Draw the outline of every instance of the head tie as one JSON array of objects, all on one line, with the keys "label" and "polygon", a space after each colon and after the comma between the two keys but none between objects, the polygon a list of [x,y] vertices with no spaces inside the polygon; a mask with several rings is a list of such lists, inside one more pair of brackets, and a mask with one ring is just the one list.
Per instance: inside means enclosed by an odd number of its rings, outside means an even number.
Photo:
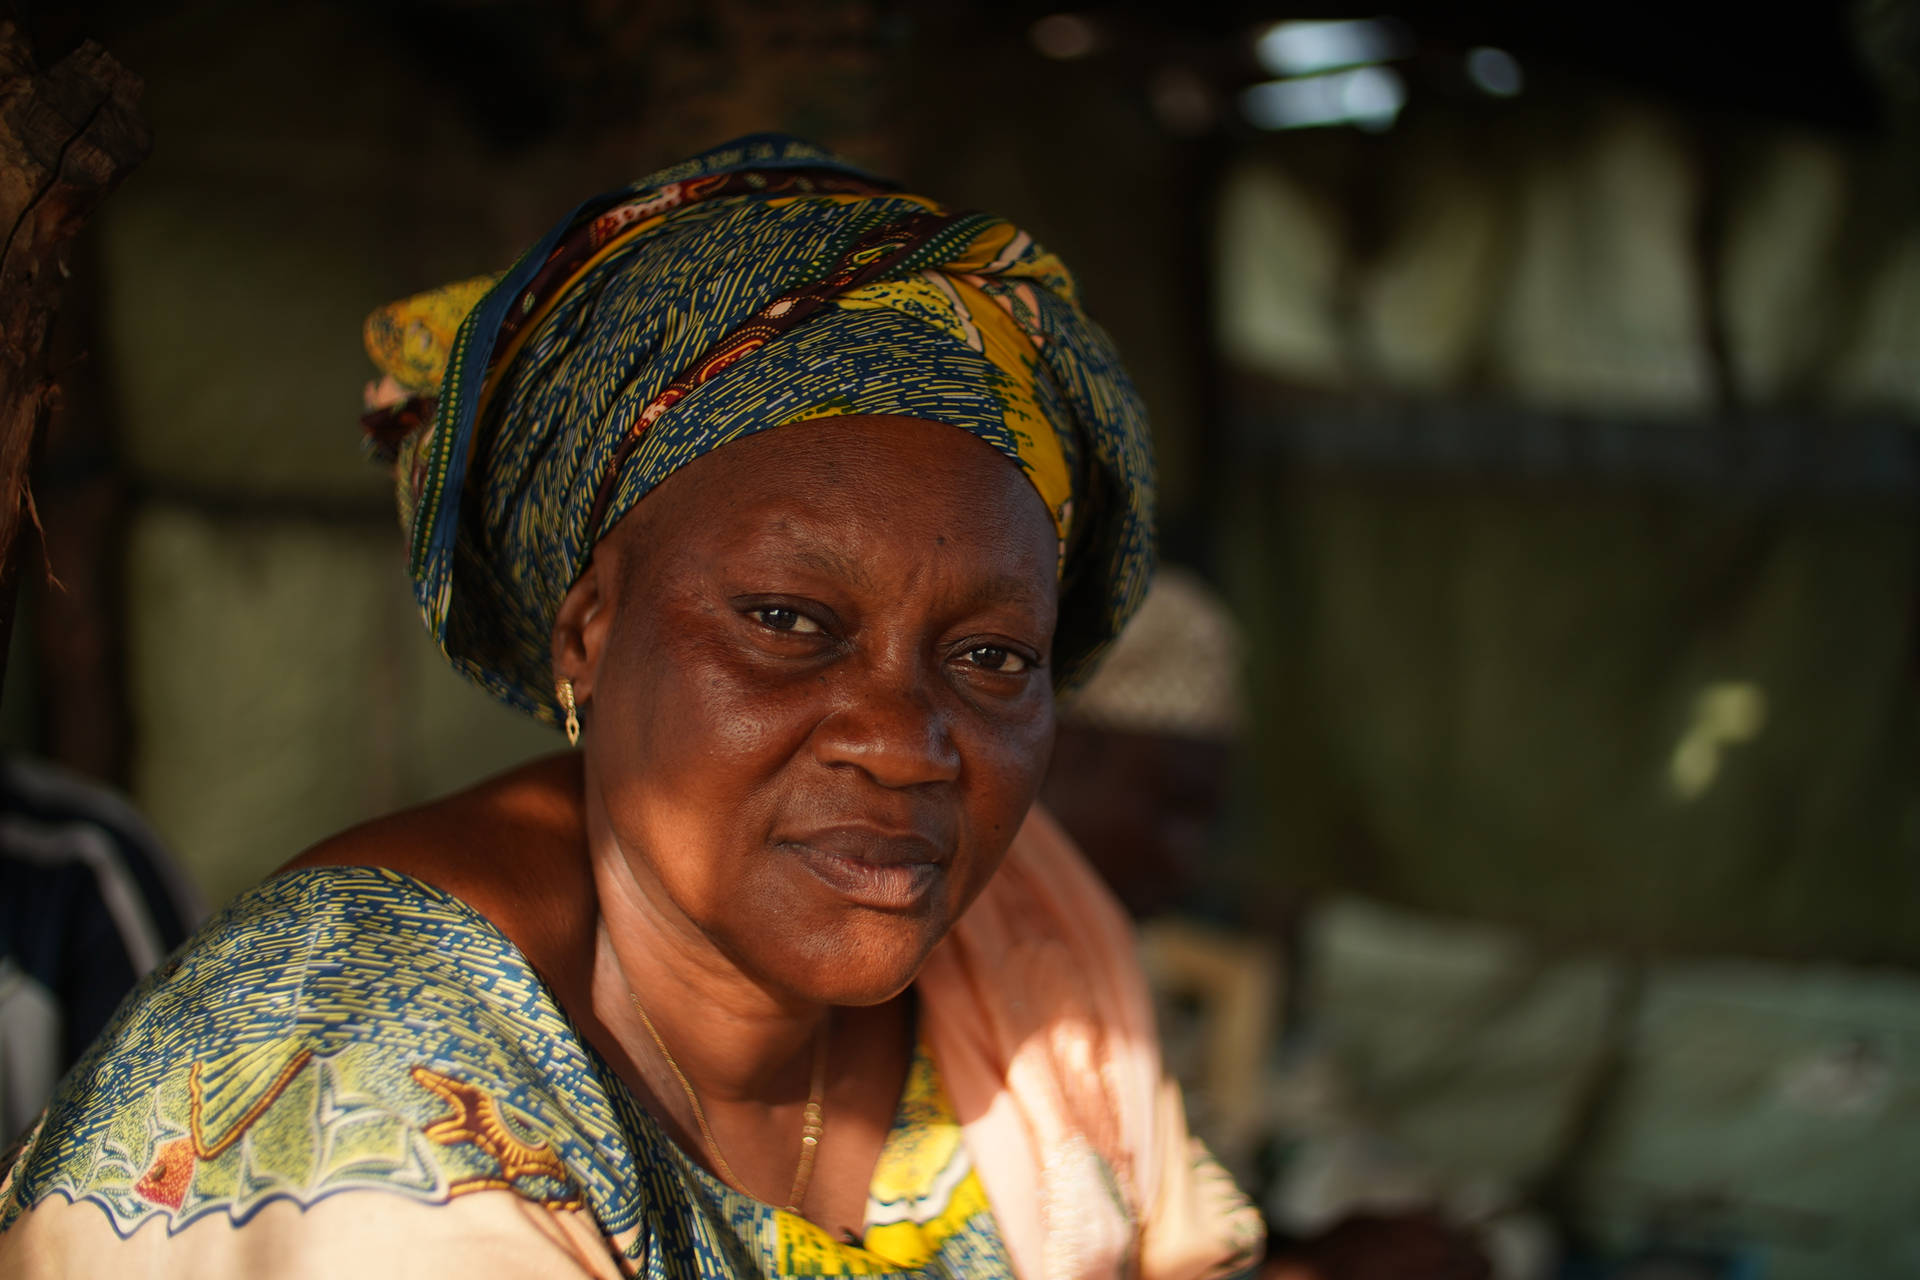
[{"label": "head tie", "polygon": [[973,433],[1014,460],[1047,506],[1061,542],[1061,612],[1053,656],[1056,686],[1072,681],[1115,634],[1143,595],[1152,560],[1153,459],[1144,411],[1105,334],[1079,309],[1070,273],[1015,226],[985,213],[953,213],[877,180],[800,140],[762,135],[730,144],[581,205],[507,271],[393,303],[368,319],[367,347],[381,373],[366,422],[375,447],[394,461],[416,595],[431,633],[456,667],[511,704],[558,723],[548,656],[553,616],[601,536],[678,466],[740,437],[790,423],[848,415],[899,415],[943,422]]}]

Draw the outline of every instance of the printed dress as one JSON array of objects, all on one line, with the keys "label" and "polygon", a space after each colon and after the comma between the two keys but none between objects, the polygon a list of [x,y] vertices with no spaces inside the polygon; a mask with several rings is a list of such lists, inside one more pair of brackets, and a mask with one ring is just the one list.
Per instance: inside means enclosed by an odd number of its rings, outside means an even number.
[{"label": "printed dress", "polygon": [[1006,1249],[933,1058],[919,1049],[871,1185],[863,1240],[856,1247],[802,1219],[733,1191],[686,1158],[576,1031],[516,947],[465,903],[416,879],[379,868],[326,868],[283,874],[243,896],[144,983],[65,1083],[0,1180],[0,1274],[343,1275],[514,1274],[679,1277],[788,1276],[1011,1276]]}]

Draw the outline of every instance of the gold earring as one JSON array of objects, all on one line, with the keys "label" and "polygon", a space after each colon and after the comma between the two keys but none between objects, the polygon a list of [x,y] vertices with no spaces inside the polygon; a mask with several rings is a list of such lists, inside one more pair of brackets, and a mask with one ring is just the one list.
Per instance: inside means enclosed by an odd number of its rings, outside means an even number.
[{"label": "gold earring", "polygon": [[557,683],[558,698],[565,713],[564,729],[570,746],[576,746],[580,735],[580,723],[578,718],[573,687],[573,683],[570,679],[562,678]]}]

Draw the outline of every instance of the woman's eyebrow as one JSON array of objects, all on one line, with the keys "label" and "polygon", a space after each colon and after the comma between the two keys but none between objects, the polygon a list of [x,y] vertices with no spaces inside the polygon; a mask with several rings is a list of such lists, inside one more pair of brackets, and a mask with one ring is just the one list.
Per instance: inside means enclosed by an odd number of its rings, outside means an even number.
[{"label": "woman's eyebrow", "polygon": [[[874,590],[872,575],[862,558],[824,542],[794,540],[783,543],[794,564],[828,578],[848,583],[861,590]],[[1054,582],[1037,583],[1030,575],[1009,572],[993,572],[978,580],[968,592],[969,600],[975,602],[1009,602],[1022,607],[1040,608],[1054,601]]]},{"label": "woman's eyebrow", "polygon": [[1057,596],[1052,579],[1038,584],[1029,574],[999,573],[982,580],[977,593],[982,600],[1009,600],[1019,606],[1038,608],[1056,601]]},{"label": "woman's eyebrow", "polygon": [[873,585],[867,567],[859,558],[825,544],[806,543],[802,544],[789,544],[793,557],[798,564],[825,576],[847,582],[862,589],[870,589]]}]

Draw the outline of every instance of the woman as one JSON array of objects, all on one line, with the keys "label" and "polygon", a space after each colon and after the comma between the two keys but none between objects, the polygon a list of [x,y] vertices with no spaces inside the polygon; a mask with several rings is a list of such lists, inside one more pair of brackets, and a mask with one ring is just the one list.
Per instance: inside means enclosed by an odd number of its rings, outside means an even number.
[{"label": "woman", "polygon": [[0,1189],[0,1269],[9,1274],[462,1274],[1206,1276],[1246,1266],[1258,1244],[1258,1219],[1186,1133],[1177,1094],[1162,1078],[1125,923],[1034,801],[1052,734],[1052,688],[1084,668],[1142,594],[1150,557],[1150,462],[1137,400],[1059,264],[1009,224],[898,193],[797,140],[755,137],[581,206],[505,275],[395,305],[369,323],[369,347],[385,374],[373,427],[395,450],[417,596],[453,665],[514,705],[564,727],[581,748],[326,842],[232,906],[144,987],[64,1087]]}]

